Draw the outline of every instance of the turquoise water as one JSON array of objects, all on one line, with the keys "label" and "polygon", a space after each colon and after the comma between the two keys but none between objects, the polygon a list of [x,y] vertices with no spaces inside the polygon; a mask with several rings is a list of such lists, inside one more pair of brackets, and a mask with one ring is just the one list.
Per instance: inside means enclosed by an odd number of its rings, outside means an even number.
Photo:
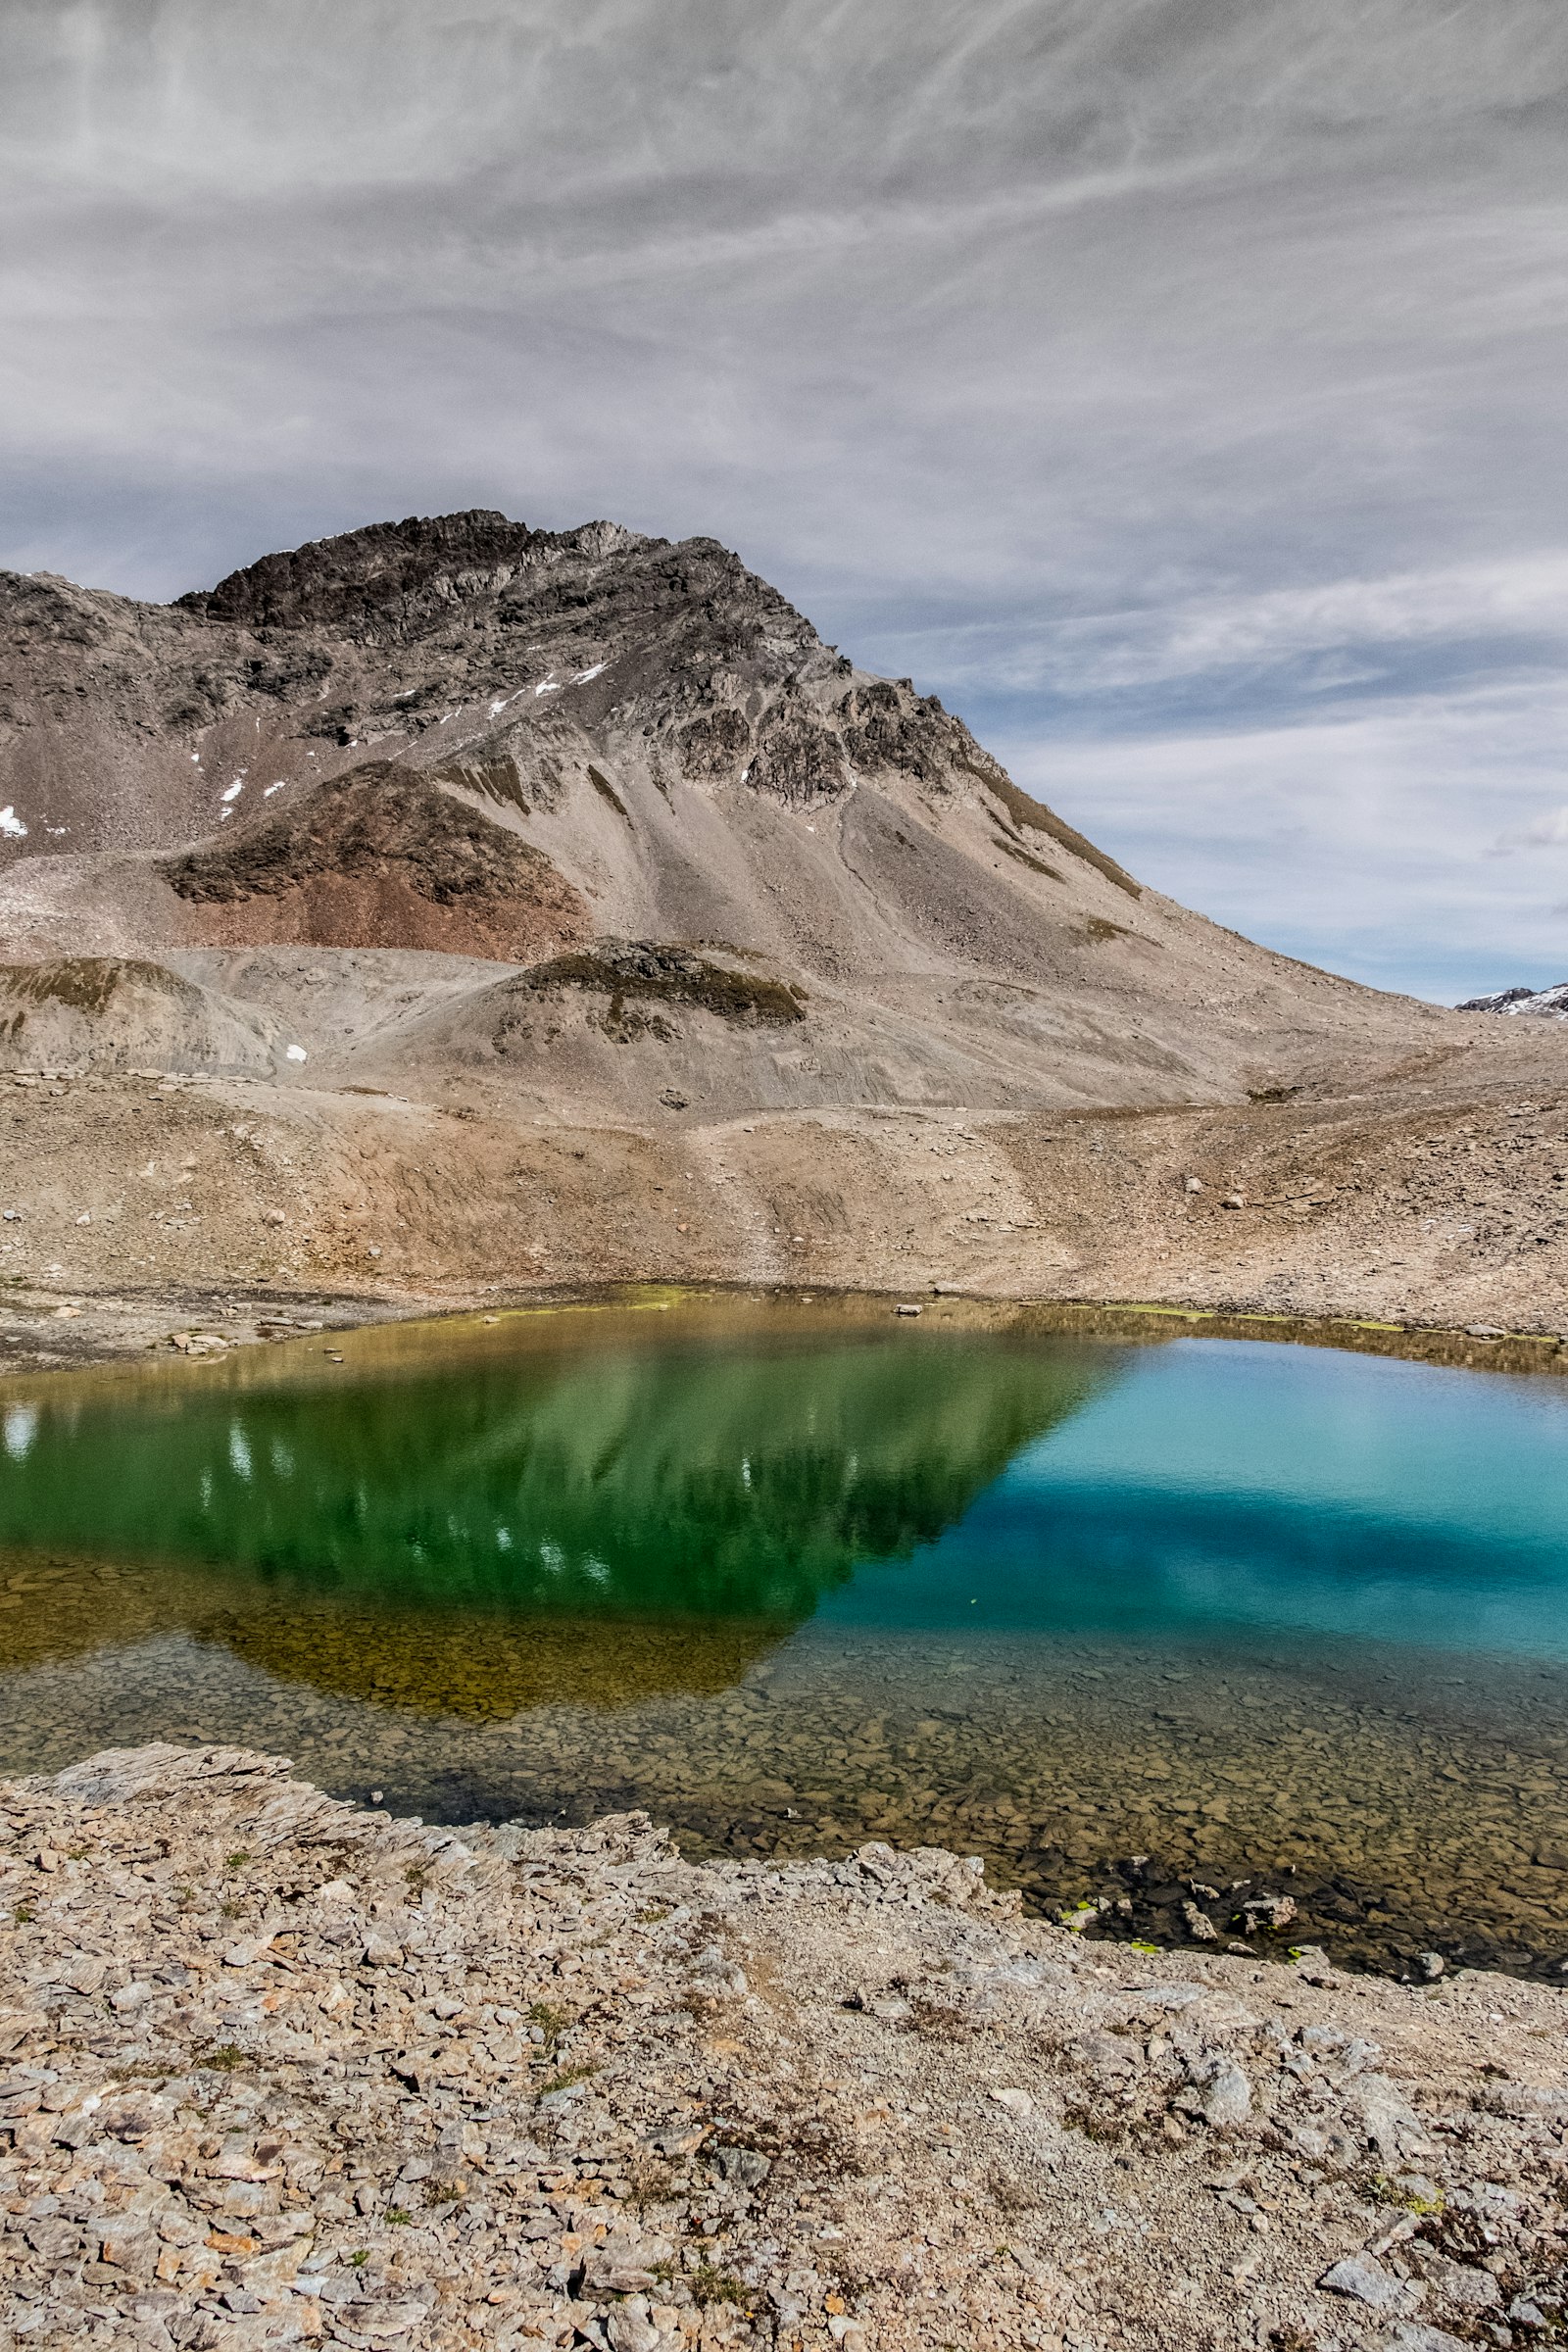
[{"label": "turquoise water", "polygon": [[1489,1376],[1313,1348],[1182,1339],[1162,1348],[1116,1350],[1113,1373],[1070,1419],[1022,1447],[952,1527],[906,1561],[868,1569],[823,1602],[823,1615],[847,1624],[1054,1630],[1116,1629],[1189,1642],[1216,1634],[1280,1633],[1506,1657],[1568,1661],[1568,1384],[1554,1378]]},{"label": "turquoise water", "polygon": [[148,1737],[230,1740],[286,1752],[323,1786],[436,1817],[575,1818],[644,1804],[701,1848],[838,1851],[873,1835],[978,1849],[1042,1904],[1103,1894],[1099,1932],[1177,1935],[1193,1881],[1289,1886],[1308,1932],[1351,1957],[1398,1967],[1427,1945],[1554,1970],[1568,1938],[1568,1381],[1473,1373],[1285,1344],[1060,1338],[1025,1311],[942,1304],[899,1321],[880,1302],[651,1298],[616,1308],[387,1329],[140,1371],[12,1381],[0,1400],[0,1765],[33,1771]]}]

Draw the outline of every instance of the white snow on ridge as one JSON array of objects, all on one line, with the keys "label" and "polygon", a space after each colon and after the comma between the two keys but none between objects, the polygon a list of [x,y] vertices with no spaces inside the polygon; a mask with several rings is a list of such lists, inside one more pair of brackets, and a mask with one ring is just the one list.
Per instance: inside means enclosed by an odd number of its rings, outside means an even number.
[{"label": "white snow on ridge", "polygon": [[587,683],[602,673],[609,665],[608,661],[603,661],[580,672],[575,674],[575,683]]},{"label": "white snow on ridge", "polygon": [[535,685],[533,691],[536,699],[548,693],[562,690],[560,683],[553,680],[547,680]]},{"label": "white snow on ridge", "polygon": [[1520,986],[1464,1002],[1457,1009],[1491,1012],[1509,1016],[1521,1015],[1568,1020],[1568,980],[1538,992]]}]

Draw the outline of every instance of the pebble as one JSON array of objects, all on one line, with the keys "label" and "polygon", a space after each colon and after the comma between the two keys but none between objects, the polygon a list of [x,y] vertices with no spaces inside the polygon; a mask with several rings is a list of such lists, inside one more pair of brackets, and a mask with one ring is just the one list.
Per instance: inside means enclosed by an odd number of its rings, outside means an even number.
[{"label": "pebble", "polygon": [[1398,2315],[1410,2312],[1419,2298],[1407,2283],[1390,2273],[1380,2261],[1370,2254],[1358,2254],[1338,2261],[1324,2274],[1320,2282],[1327,2291],[1352,2299],[1377,2312]]},{"label": "pebble", "polygon": [[851,1857],[691,1864],[638,1812],[576,1829],[437,1828],[335,1801],[264,1753],[165,1743],[98,1755],[49,1780],[0,1783],[0,2265],[16,2341],[241,2352],[310,2339],[382,2352],[730,2350],[933,2352],[948,2344],[1169,2347],[1338,2336],[1329,2297],[1419,2332],[1391,2339],[1440,2352],[1485,2309],[1506,2308],[1514,2328],[1545,2328],[1561,2308],[1564,2086],[1548,2070],[1568,2018],[1568,1991],[1495,1983],[1468,1973],[1434,1991],[1220,1954],[1142,1955],[1030,1919],[965,1856],[871,1840]]},{"label": "pebble", "polygon": [[1251,2088],[1246,2074],[1233,2060],[1223,2058],[1211,2063],[1201,2102],[1201,2112],[1211,2125],[1221,2126],[1244,2122],[1251,2109]]}]

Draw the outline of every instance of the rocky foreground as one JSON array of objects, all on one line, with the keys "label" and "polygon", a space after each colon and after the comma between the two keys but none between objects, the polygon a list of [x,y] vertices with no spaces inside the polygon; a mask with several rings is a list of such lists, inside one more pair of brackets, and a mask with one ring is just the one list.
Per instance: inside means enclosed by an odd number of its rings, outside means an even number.
[{"label": "rocky foreground", "polygon": [[867,1847],[851,1863],[686,1865],[642,1815],[576,1832],[432,1829],[332,1801],[264,1755],[153,1745],[0,1788],[0,2214],[6,2341],[33,2345],[467,2347],[899,2346],[1421,2348],[1558,2341],[1564,2298],[1568,1995],[1477,1973],[1409,1987],[1339,1974],[1311,1950],[1284,1960],[1285,1922],[1258,1921],[1270,1959],[1141,1951],[1024,1919],[956,1856]]}]

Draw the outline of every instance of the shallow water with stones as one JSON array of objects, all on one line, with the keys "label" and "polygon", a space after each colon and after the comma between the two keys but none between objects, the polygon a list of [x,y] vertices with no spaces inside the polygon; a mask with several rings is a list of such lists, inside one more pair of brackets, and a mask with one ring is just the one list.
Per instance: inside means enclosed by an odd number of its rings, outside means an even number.
[{"label": "shallow water with stones", "polygon": [[[1568,1936],[1568,1383],[1250,1342],[1062,1335],[1031,1312],[942,1301],[902,1320],[882,1301],[646,1296],[606,1306],[376,1329],[201,1362],[11,1380],[0,1394],[0,1770],[49,1771],[96,1748],[157,1739],[219,1740],[284,1752],[324,1788],[432,1818],[582,1819],[639,1805],[674,1824],[689,1851],[841,1852],[874,1838],[974,1850],[1041,1906],[1086,1905],[1090,1934],[1273,1945],[1320,1941],[1341,1961],[1418,1973],[1422,1952],[1555,1975]],[[1247,1901],[1288,1893],[1295,1917],[1244,1934]]]}]

